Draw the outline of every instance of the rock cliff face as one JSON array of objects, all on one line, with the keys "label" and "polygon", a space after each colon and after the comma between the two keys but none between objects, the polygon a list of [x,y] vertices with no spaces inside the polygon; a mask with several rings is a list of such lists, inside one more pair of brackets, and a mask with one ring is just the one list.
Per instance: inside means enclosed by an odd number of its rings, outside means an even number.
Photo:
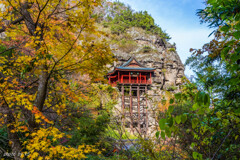
[{"label": "rock cliff face", "polygon": [[124,49],[118,48],[118,45],[111,45],[114,50],[114,54],[117,60],[112,67],[117,67],[121,65],[127,61],[133,55],[140,63],[149,68],[156,68],[153,79],[152,90],[156,93],[161,94],[162,90],[174,91],[178,90],[178,86],[182,84],[181,79],[184,75],[184,66],[181,61],[176,51],[176,46],[171,44],[156,36],[147,34],[148,33],[143,33],[137,28],[132,28],[127,31],[127,33],[132,39],[136,43],[134,47],[126,52],[126,48]]},{"label": "rock cliff face", "polygon": [[[148,129],[145,133],[152,135],[156,133],[151,131],[154,131],[158,125],[157,116],[159,103],[164,96],[165,98],[166,91],[171,92],[178,92],[179,87],[182,83],[181,79],[184,75],[184,66],[181,61],[176,51],[176,47],[168,42],[156,36],[149,34],[138,28],[132,28],[127,30],[127,34],[128,40],[126,41],[132,44],[125,43],[125,47],[116,45],[120,43],[111,44],[114,54],[117,59],[111,67],[111,71],[114,67],[118,67],[127,61],[130,57],[134,56],[141,64],[148,68],[154,68],[156,69],[153,75],[152,80],[152,85],[147,89],[146,98],[144,101],[147,99],[147,106],[139,109],[143,111],[142,115],[145,115],[146,111],[148,113],[147,117],[148,121],[143,122],[146,117],[141,117],[141,121],[139,122],[141,126],[145,126],[147,122]],[[126,111],[122,110],[122,106],[126,105],[126,97],[122,98],[122,93],[120,92],[119,103],[116,106],[116,110],[121,112],[116,114],[116,116],[119,121],[122,121],[119,115],[123,115],[124,112],[129,112],[128,109]],[[130,127],[126,125],[125,126],[130,132],[134,133]],[[124,115],[126,121],[130,121],[131,117],[129,118]],[[136,100],[132,100],[132,104],[139,102]],[[121,92],[121,87],[117,89]],[[146,96],[144,92],[142,96]],[[134,116],[132,119],[134,122]],[[121,38],[118,39],[121,41]]]}]

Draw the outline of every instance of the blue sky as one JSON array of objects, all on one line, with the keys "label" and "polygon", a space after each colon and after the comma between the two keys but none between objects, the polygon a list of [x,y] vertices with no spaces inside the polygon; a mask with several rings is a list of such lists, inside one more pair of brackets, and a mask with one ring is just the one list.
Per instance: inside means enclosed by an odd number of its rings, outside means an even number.
[{"label": "blue sky", "polygon": [[[203,44],[208,42],[212,39],[207,37],[212,31],[212,29],[209,29],[206,24],[200,24],[200,20],[196,14],[196,9],[202,9],[205,7],[204,0],[119,0],[119,1],[130,5],[133,10],[138,11],[142,11],[146,10],[154,19],[156,24],[157,24],[173,38],[169,41],[172,43],[175,42],[177,47],[177,51],[183,63],[185,63],[186,59],[192,54],[189,51],[190,48],[201,48]],[[194,73],[188,68],[185,68],[185,73],[188,77]]]}]

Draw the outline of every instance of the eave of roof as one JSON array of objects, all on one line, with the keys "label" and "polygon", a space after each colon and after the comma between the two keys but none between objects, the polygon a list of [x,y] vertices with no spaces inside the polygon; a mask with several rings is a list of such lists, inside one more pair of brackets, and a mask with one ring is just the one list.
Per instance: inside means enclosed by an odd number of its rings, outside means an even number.
[{"label": "eave of roof", "polygon": [[141,68],[127,67],[116,67],[116,69],[123,70],[155,70],[155,68]]},{"label": "eave of roof", "polygon": [[[128,61],[119,67],[115,67],[114,70],[113,70],[109,72],[108,73],[108,74],[112,74],[116,72],[115,71],[119,70],[124,71],[150,71],[152,72],[156,69],[154,68],[147,68],[143,65],[137,61],[135,57],[132,57],[128,59]],[[128,66],[133,60],[135,60],[138,64],[140,66],[139,68],[137,67],[125,67]]]},{"label": "eave of roof", "polygon": [[115,67],[117,68],[113,68],[115,69],[111,71],[107,74],[112,74],[119,70],[120,71],[148,71],[152,72],[156,70],[155,68],[137,68],[123,67]]}]

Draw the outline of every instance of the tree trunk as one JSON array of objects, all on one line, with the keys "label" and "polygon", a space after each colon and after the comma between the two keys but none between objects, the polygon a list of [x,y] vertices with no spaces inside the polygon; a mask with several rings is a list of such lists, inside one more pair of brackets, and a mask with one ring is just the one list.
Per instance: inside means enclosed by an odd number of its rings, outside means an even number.
[{"label": "tree trunk", "polygon": [[46,71],[46,67],[43,66],[42,68],[42,72],[39,76],[39,81],[37,94],[34,105],[41,111],[42,111],[43,107],[46,97],[47,93],[48,77],[48,72]]},{"label": "tree trunk", "polygon": [[12,112],[8,107],[7,105],[4,105],[2,106],[7,114],[7,116],[5,118],[5,122],[7,127],[8,137],[9,140],[11,144],[12,154],[13,155],[15,160],[21,160],[20,155],[21,157],[21,144],[19,140],[19,138],[16,132],[15,133],[16,129],[14,126],[15,122],[15,119]]}]

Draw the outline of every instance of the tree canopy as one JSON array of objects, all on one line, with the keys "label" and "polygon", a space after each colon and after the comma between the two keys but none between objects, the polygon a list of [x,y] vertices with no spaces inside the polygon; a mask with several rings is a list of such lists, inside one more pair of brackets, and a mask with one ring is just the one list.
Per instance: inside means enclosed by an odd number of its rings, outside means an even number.
[{"label": "tree canopy", "polygon": [[133,10],[130,6],[126,6],[126,5],[120,2],[114,2],[109,5],[110,6],[106,5],[106,10],[103,14],[105,18],[102,19],[106,21],[107,24],[111,26],[112,33],[118,34],[122,33],[127,29],[131,27],[138,27],[143,29],[149,32],[149,33],[157,35],[162,38],[168,40],[170,39],[170,37],[166,32],[162,30],[162,28],[157,25],[154,20],[152,16],[146,11],[141,11],[137,12]]},{"label": "tree canopy", "polygon": [[[1,41],[0,70],[0,99],[1,119],[7,127],[8,138],[11,145],[11,149],[15,159],[22,159],[26,151],[26,157],[31,159],[76,158],[84,158],[86,153],[98,151],[93,147],[82,144],[75,148],[70,146],[68,147],[60,143],[61,138],[70,138],[66,133],[67,130],[71,130],[74,126],[69,124],[70,117],[80,113],[81,108],[92,103],[94,96],[98,102],[98,93],[94,92],[94,87],[91,82],[99,82],[104,81],[103,73],[106,73],[106,64],[112,63],[112,54],[108,45],[95,25],[95,18],[92,16],[94,8],[101,4],[101,0],[59,1],[44,0],[30,1],[32,0],[21,1],[3,0],[1,3],[1,13],[0,11],[1,27],[0,32],[5,34]],[[71,103],[78,103],[79,106],[77,110],[72,107]],[[62,125],[66,127],[58,127]]]},{"label": "tree canopy", "polygon": [[[21,1],[7,0],[1,0],[0,21],[1,42],[0,49],[0,141],[5,143],[0,145],[0,152],[11,152],[14,159],[89,159],[93,156],[106,159],[156,159],[239,159],[240,137],[240,100],[240,5],[239,0],[209,0],[205,2],[206,7],[196,12],[202,23],[208,23],[210,27],[214,28],[214,38],[200,49],[191,49],[192,55],[185,64],[190,66],[196,74],[193,83],[183,77],[184,85],[180,86],[180,93],[174,93],[166,92],[170,98],[165,99],[166,94],[157,104],[161,107],[157,112],[158,123],[153,137],[146,138],[139,134],[136,141],[132,141],[134,148],[127,148],[121,139],[130,137],[120,125],[111,118],[113,106],[117,104],[118,95],[115,89],[106,84],[104,76],[108,70],[107,65],[113,63],[113,55],[107,42],[104,38],[104,32],[97,29],[96,22],[103,22],[110,26],[113,33],[118,34],[131,27],[140,27],[167,40],[170,38],[160,27],[156,25],[153,18],[146,12],[135,12],[130,7],[118,2],[110,2],[108,6],[103,4],[107,1],[95,0],[81,0],[77,1],[59,0],[25,0]],[[109,143],[113,137],[121,142],[118,148],[113,148],[114,145]],[[102,4],[106,9],[103,15],[97,15],[96,11]],[[105,156],[101,156],[102,152],[106,152]]]}]

